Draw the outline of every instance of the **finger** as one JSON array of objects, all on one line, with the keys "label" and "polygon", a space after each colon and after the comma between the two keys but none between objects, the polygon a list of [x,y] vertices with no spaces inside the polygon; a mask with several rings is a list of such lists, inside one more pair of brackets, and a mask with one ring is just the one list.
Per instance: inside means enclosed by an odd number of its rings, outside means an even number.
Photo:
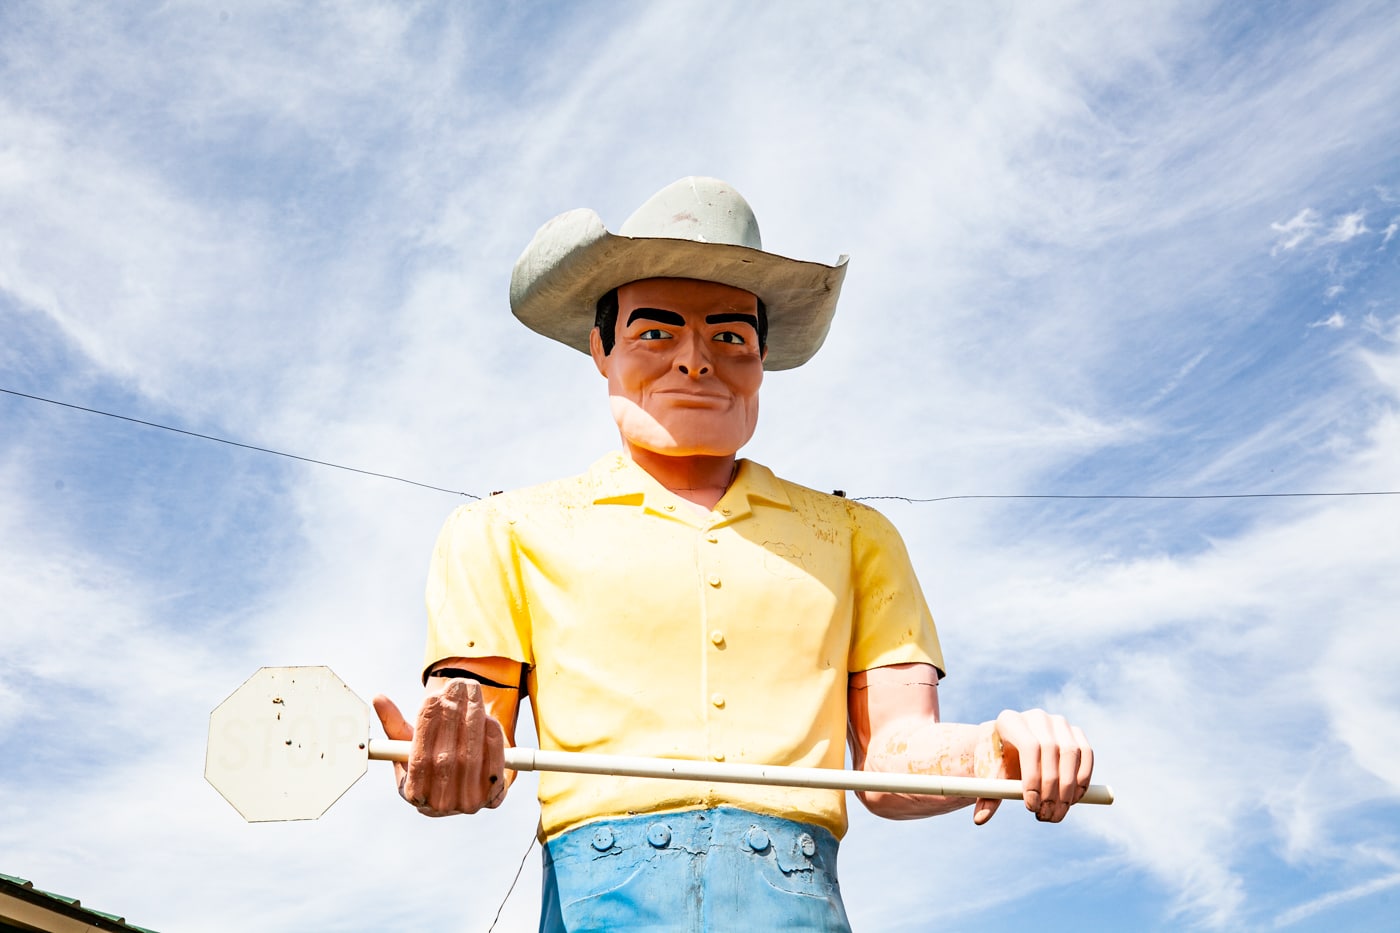
[{"label": "finger", "polygon": [[464,812],[475,812],[482,807],[496,807],[503,798],[505,790],[504,732],[499,722],[492,717],[487,709],[482,691],[476,687],[467,713],[462,742],[467,759],[464,764],[459,792],[459,801]]},{"label": "finger", "polygon": [[1076,787],[1075,802],[1079,801],[1087,791],[1090,785],[1092,777],[1094,762],[1093,750],[1084,733],[1079,727],[1075,726],[1071,728],[1075,739],[1081,750],[1079,767],[1076,777]]},{"label": "finger", "polygon": [[974,825],[982,825],[989,821],[998,808],[1001,802],[999,799],[980,798],[975,802],[974,811]]},{"label": "finger", "polygon": [[458,756],[454,788],[460,809],[467,813],[475,813],[484,806],[489,795],[485,779],[486,763],[483,758],[486,742],[486,713],[480,687],[470,683],[470,689],[464,688],[461,711],[461,728],[457,750]]},{"label": "finger", "polygon": [[1056,721],[1061,717],[1054,717],[1037,708],[1021,714],[1020,718],[1026,733],[1025,744],[1020,750],[1022,773],[1027,805],[1040,821],[1053,821],[1062,816],[1066,807],[1061,798],[1061,746],[1056,730]]},{"label": "finger", "polygon": [[1029,714],[1007,710],[1002,712],[996,720],[996,729],[1002,740],[1004,748],[1004,759],[1010,767],[1014,755],[1022,785],[1024,804],[1027,810],[1038,814],[1042,804],[1041,744],[1030,727]]},{"label": "finger", "polygon": [[438,698],[442,713],[440,730],[430,750],[434,768],[429,798],[434,809],[446,812],[471,812],[467,805],[469,801],[461,791],[462,774],[472,765],[471,735],[468,720],[471,708],[472,688],[480,689],[469,681],[453,679]]},{"label": "finger", "polygon": [[1036,811],[1037,819],[1043,821],[1054,821],[1061,805],[1060,799],[1060,748],[1058,744],[1052,717],[1039,710],[1035,710],[1027,715],[1039,747],[1040,795],[1039,805]]},{"label": "finger", "polygon": [[426,697],[418,714],[414,738],[408,761],[408,776],[404,792],[406,799],[420,809],[444,810],[445,795],[437,790],[436,783],[447,769],[438,767],[443,747],[450,749],[455,743],[455,705],[449,697],[450,689]]},{"label": "finger", "polygon": [[488,788],[487,807],[496,808],[503,801],[507,787],[505,778],[504,755],[505,740],[503,729],[495,719],[488,716],[486,722],[486,748],[482,758],[485,768]]},{"label": "finger", "polygon": [[1082,752],[1080,745],[1067,721],[1062,716],[1053,716],[1051,721],[1058,752],[1059,765],[1057,793],[1054,810],[1050,820],[1055,823],[1063,820],[1070,807],[1081,795],[1078,786],[1078,775]]}]

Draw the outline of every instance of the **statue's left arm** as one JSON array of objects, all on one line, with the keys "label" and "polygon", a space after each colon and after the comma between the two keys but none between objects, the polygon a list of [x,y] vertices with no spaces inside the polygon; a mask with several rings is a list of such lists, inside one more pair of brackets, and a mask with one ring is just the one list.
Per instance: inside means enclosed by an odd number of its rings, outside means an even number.
[{"label": "statue's left arm", "polygon": [[[1022,782],[1024,805],[1042,821],[1059,822],[1089,788],[1093,766],[1093,752],[1081,729],[1060,717],[1037,709],[1024,712],[1004,711],[995,720],[976,725],[940,722],[937,687],[938,671],[932,665],[914,663],[874,668],[851,675],[848,690],[849,739],[855,768],[868,771],[1018,779]],[[942,814],[974,803],[971,799],[871,792],[857,794],[870,811],[887,818],[909,819]],[[973,822],[984,824],[998,808],[998,799],[976,799]]]}]

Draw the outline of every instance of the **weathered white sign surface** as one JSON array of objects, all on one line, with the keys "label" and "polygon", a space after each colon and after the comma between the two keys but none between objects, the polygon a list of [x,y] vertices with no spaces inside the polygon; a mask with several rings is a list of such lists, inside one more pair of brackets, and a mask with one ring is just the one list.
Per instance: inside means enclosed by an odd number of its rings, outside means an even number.
[{"label": "weathered white sign surface", "polygon": [[369,708],[327,666],[262,667],[211,713],[205,777],[249,822],[317,819],[368,770]]}]

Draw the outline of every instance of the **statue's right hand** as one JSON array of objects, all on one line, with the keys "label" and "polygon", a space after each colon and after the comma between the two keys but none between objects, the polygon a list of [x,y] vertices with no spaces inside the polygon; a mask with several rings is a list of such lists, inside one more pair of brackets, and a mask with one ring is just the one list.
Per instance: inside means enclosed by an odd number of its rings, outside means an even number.
[{"label": "statue's right hand", "polygon": [[412,741],[408,764],[395,763],[395,776],[401,796],[427,816],[440,816],[476,812],[484,807],[495,807],[503,800],[507,784],[504,760],[505,737],[501,724],[487,712],[480,685],[468,679],[452,678],[440,692],[428,694],[418,714],[416,727],[409,724],[395,704],[382,694],[372,700],[387,738]]}]

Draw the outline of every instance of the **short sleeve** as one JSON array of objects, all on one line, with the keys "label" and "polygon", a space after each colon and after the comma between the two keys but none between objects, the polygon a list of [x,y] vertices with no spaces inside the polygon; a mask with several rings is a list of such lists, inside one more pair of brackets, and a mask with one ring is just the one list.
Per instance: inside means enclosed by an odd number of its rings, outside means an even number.
[{"label": "short sleeve", "polygon": [[528,665],[533,664],[528,607],[520,583],[519,564],[511,533],[511,523],[495,500],[461,507],[448,518],[434,547],[426,589],[428,632],[424,671],[445,658],[502,657]]},{"label": "short sleeve", "polygon": [[946,671],[934,622],[915,574],[902,538],[890,522],[875,510],[851,502],[854,527],[852,543],[853,577],[855,585],[852,639],[848,669],[853,673],[878,667],[904,663],[928,663],[937,668],[941,677]]}]

